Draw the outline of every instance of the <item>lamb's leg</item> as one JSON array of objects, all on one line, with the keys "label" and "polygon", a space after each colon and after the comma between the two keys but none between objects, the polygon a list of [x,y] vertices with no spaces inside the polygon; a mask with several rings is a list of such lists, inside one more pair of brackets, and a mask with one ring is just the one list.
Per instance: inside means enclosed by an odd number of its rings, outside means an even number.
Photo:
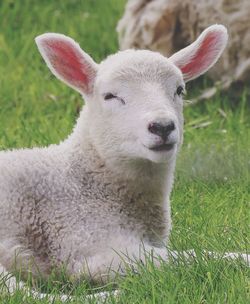
[{"label": "lamb's leg", "polygon": [[[202,254],[204,255],[202,256],[207,256],[216,259],[221,259],[233,260],[240,259],[244,261],[249,268],[250,266],[250,254],[242,253],[231,252],[227,252],[223,254],[217,252],[213,252],[204,250]],[[194,250],[187,250],[189,251],[184,251],[182,254],[187,257],[196,257]],[[178,258],[178,253],[176,252],[171,252],[176,255],[176,253]]]},{"label": "lamb's leg", "polygon": [[[153,252],[156,259],[158,257],[166,261],[170,259],[177,260],[182,258],[189,259],[196,258],[196,254],[194,250],[190,250],[181,252],[168,250],[160,248],[151,248],[151,252]],[[243,253],[227,252],[223,254],[217,252],[213,252],[204,250],[202,253],[203,256],[207,256],[216,259],[223,259],[232,260],[241,259],[245,262],[248,267],[250,267],[250,254]]]},{"label": "lamb's leg", "polygon": [[[10,273],[0,264],[0,293],[2,294],[6,293],[13,294],[15,293],[15,291],[20,289],[24,291],[24,293],[27,297],[31,297],[37,299],[46,299],[50,302],[53,303],[55,299],[59,300],[63,302],[70,300],[74,300],[74,297],[72,296],[61,294],[63,295],[55,295],[40,293],[32,289],[27,287],[23,282],[18,282],[14,276]],[[118,291],[114,290],[116,291],[110,292],[101,292],[90,295],[85,296],[84,298],[87,299],[94,299],[98,301],[98,303],[105,303],[108,297],[117,295]]]},{"label": "lamb's leg", "polygon": [[[174,261],[179,261],[184,258],[186,260],[190,260],[196,258],[196,254],[194,250],[181,251],[181,252],[170,250],[165,247],[157,247],[146,245],[139,245],[139,251],[129,251],[134,253],[127,256],[127,263],[132,265],[136,265],[135,260],[145,262],[147,258],[151,259],[157,267],[162,261],[168,262],[170,259]],[[220,259],[233,260],[240,259],[244,261],[249,268],[250,264],[250,254],[243,253],[229,252],[224,253],[214,252],[204,250],[202,253],[202,257],[209,257],[215,259]]]},{"label": "lamb's leg", "polygon": [[[40,293],[27,287],[23,282],[18,282],[14,276],[8,272],[6,270],[1,264],[0,267],[0,294],[5,293],[14,294],[17,289],[22,289],[28,297],[31,297],[37,299],[46,299],[50,302],[53,303],[55,299],[59,300],[63,302],[71,300],[75,300],[73,296],[65,295],[55,295]],[[88,295],[83,298],[87,299],[94,299],[98,301],[98,303],[105,303],[108,297],[117,295],[118,291],[113,291],[115,292],[104,292],[96,293],[92,295]]]},{"label": "lamb's leg", "polygon": [[[162,261],[169,262],[169,260],[176,261],[180,261],[184,259],[189,260],[196,258],[196,254],[194,250],[190,250],[181,252],[173,251],[170,250],[165,247],[156,247],[145,244],[140,244],[135,241],[127,245],[124,250],[120,252],[115,250],[107,251],[106,254],[104,252],[95,256],[88,260],[88,268],[90,276],[93,276],[93,279],[98,279],[98,275],[100,275],[100,279],[104,281],[114,279],[114,276],[118,273],[126,273],[126,267],[130,268],[136,272],[136,268],[139,261],[146,265],[147,260],[151,260],[156,266],[160,266]],[[221,259],[232,260],[241,259],[245,262],[247,266],[250,266],[250,254],[238,253],[223,253],[204,251],[202,253],[203,258],[208,257],[215,259]]]},{"label": "lamb's leg", "polygon": [[24,287],[24,283],[22,282],[18,282],[14,276],[10,273],[0,264],[0,291],[1,293],[5,292],[14,293],[16,289],[21,289]]},{"label": "lamb's leg", "polygon": [[[140,245],[138,250],[120,254],[116,253],[115,252],[111,260],[114,261],[115,254],[117,254],[118,258],[117,261],[119,260],[126,264],[126,266],[132,267],[136,272],[136,264],[139,260],[145,263],[147,259],[151,259],[157,266],[163,261],[169,261],[169,259],[176,260],[183,258],[183,257],[188,260],[196,257],[194,250],[190,250],[181,252],[167,250],[166,248],[159,248],[147,245]],[[21,282],[17,282],[15,278],[11,274],[6,271],[4,267],[0,265],[0,286],[6,286],[9,293],[14,293],[17,288],[25,289],[26,296],[32,296],[33,298],[40,299],[46,298],[51,304],[56,298],[63,302],[76,299],[72,296],[66,295],[53,295],[40,293],[33,290],[29,289]],[[203,254],[213,258],[236,259],[243,259],[249,267],[250,265],[250,254],[232,253],[226,253],[222,255],[214,252],[204,251]],[[111,292],[102,292],[91,295],[85,296],[85,299],[94,299],[98,301],[98,303],[105,303],[108,297],[112,296],[114,297],[118,295],[119,291],[117,290]],[[95,258],[92,262],[97,266],[96,262],[101,260]],[[130,257],[129,253],[132,253]]]},{"label": "lamb's leg", "polygon": [[[72,301],[76,300],[76,298],[74,296],[64,295],[54,295],[56,296],[49,294],[39,293],[35,291],[31,291],[29,295],[30,295],[34,298],[39,299],[46,299],[50,302],[52,303],[56,300],[55,299],[62,301],[61,302],[69,301],[72,300]],[[85,296],[82,300],[86,299],[93,300],[97,300],[99,304],[104,303],[106,303],[107,299],[111,296],[116,297],[118,294],[118,290],[116,290],[112,292],[101,292]],[[78,300],[82,297],[78,298],[77,297]]]}]

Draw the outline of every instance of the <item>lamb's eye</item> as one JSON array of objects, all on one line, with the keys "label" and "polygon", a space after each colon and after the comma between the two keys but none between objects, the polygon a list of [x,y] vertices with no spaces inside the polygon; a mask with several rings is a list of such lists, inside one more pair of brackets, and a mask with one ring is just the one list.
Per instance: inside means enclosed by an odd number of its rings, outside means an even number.
[{"label": "lamb's eye", "polygon": [[176,93],[179,97],[180,96],[184,93],[184,88],[182,86],[178,86],[177,91],[176,89]]},{"label": "lamb's eye", "polygon": [[108,93],[104,94],[104,100],[107,100],[114,99],[114,98],[121,102],[123,104],[125,104],[125,101],[120,97],[111,93]]},{"label": "lamb's eye", "polygon": [[107,100],[112,99],[117,97],[111,93],[108,93],[104,94],[104,100]]}]

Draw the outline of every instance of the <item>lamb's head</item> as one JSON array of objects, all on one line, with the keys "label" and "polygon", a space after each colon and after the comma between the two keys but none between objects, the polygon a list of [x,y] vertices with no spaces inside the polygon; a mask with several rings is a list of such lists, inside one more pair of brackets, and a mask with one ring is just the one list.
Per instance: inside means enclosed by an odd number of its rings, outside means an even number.
[{"label": "lamb's head", "polygon": [[99,153],[106,159],[113,158],[127,160],[149,160],[155,162],[166,162],[174,158],[182,141],[183,127],[182,102],[182,95],[185,89],[185,82],[197,77],[209,69],[217,60],[225,47],[227,40],[227,31],[222,25],[214,25],[205,30],[194,43],[170,57],[166,58],[158,53],[144,50],[130,50],[122,51],[110,56],[100,64],[96,64],[72,39],[60,34],[45,34],[36,38],[40,52],[51,70],[57,77],[81,93],[86,101],[85,109],[88,113],[88,125],[90,137]]}]

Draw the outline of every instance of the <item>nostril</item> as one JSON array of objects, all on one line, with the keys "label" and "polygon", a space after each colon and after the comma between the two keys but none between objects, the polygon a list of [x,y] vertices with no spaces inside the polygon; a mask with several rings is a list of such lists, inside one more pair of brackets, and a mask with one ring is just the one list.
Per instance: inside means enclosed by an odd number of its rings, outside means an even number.
[{"label": "nostril", "polygon": [[175,125],[173,121],[170,122],[166,124],[156,123],[150,123],[148,126],[148,130],[153,134],[155,134],[161,137],[165,140],[172,131],[175,130]]},{"label": "nostril", "polygon": [[150,123],[148,127],[148,130],[152,133],[157,135],[161,135],[162,131],[162,125],[158,123]]},{"label": "nostril", "polygon": [[173,121],[172,121],[166,125],[165,128],[165,129],[167,132],[171,132],[171,131],[175,130],[175,125]]}]

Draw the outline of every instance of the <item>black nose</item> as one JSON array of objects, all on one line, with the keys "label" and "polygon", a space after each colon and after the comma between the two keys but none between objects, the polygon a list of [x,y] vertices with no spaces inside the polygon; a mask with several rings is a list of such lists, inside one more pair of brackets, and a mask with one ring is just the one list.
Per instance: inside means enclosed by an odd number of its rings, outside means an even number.
[{"label": "black nose", "polygon": [[164,140],[166,140],[170,133],[174,130],[175,130],[175,125],[173,121],[170,122],[166,124],[158,123],[150,123],[148,126],[148,131],[159,136]]}]

